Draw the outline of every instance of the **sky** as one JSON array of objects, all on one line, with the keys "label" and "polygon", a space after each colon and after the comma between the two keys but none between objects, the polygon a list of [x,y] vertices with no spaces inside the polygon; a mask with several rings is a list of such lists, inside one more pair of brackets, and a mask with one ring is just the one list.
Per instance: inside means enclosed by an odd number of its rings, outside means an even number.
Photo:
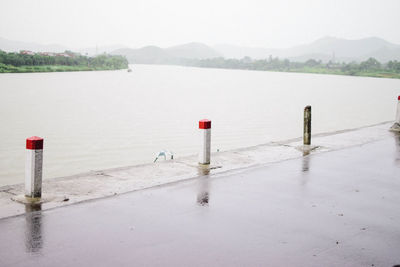
[{"label": "sky", "polygon": [[147,45],[166,47],[189,42],[202,42],[209,45],[228,44],[274,48],[284,48],[311,42],[326,36],[350,39],[357,39],[374,36],[382,38],[394,43],[400,44],[400,0],[194,0],[40,0],[0,0],[0,37],[20,41],[35,42],[43,44],[58,44],[76,48],[118,44],[135,48]]}]

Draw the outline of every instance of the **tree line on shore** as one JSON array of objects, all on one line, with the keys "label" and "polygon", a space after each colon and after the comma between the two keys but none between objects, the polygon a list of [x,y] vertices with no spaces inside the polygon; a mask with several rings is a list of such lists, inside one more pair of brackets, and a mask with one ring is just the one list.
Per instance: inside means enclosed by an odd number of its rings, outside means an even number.
[{"label": "tree line on shore", "polygon": [[245,57],[241,59],[226,59],[221,57],[209,59],[184,59],[176,60],[173,64],[199,67],[214,68],[238,69],[292,72],[321,73],[367,76],[400,78],[400,62],[396,60],[383,64],[374,58],[370,58],[359,63],[355,62],[346,63],[344,62],[336,62],[330,61],[325,63],[320,60],[310,59],[304,62],[293,62],[287,59],[278,59],[280,58],[270,56],[269,58],[260,60],[254,60],[249,57]]},{"label": "tree line on shore", "polygon": [[400,62],[396,60],[383,64],[374,58],[369,58],[368,60],[360,62],[361,63],[353,62],[348,63],[342,62],[343,63],[329,61],[328,63],[324,63],[320,60],[310,59],[305,62],[293,62],[287,59],[274,58],[270,56],[268,59],[254,60],[249,57],[245,57],[241,59],[227,59],[220,57],[221,58],[203,59],[184,59],[174,63],[198,67],[219,68],[236,69],[259,70],[284,71],[315,70],[339,71],[349,75],[356,74],[360,72],[383,72],[400,74]]},{"label": "tree line on shore", "polygon": [[[330,61],[326,63],[320,60],[310,59],[304,62],[297,62],[270,56],[268,58],[256,60],[249,57],[245,57],[241,59],[229,59],[221,57],[205,59],[181,58],[166,59],[157,64],[165,64],[180,65],[209,68],[241,69],[248,70],[280,71],[285,72],[319,73],[379,77],[400,78],[400,61],[393,60],[386,63],[382,63],[373,58],[360,62],[338,62]],[[0,72],[25,72],[48,71],[89,70],[123,69],[128,68],[128,61],[124,56],[103,54],[93,57],[84,56],[70,51],[66,51],[58,54],[52,53],[31,53],[27,54],[22,51],[20,53],[6,52],[0,50]]]},{"label": "tree line on shore", "polygon": [[85,56],[68,51],[65,51],[65,53],[52,55],[48,55],[48,53],[30,53],[30,54],[7,52],[0,50],[0,64],[4,70],[8,66],[9,69],[18,69],[19,67],[30,66],[60,66],[83,67],[90,69],[121,69],[128,68],[128,62],[126,58],[122,56],[104,54],[93,57]]}]

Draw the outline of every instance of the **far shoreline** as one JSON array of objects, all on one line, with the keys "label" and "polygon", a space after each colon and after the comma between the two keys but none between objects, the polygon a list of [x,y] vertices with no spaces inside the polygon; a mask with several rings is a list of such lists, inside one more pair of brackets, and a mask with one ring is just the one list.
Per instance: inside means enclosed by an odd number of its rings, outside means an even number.
[{"label": "far shoreline", "polygon": [[118,68],[96,67],[91,67],[73,66],[55,65],[51,65],[49,66],[34,66],[36,67],[29,66],[13,67],[10,71],[6,70],[0,71],[0,74],[11,73],[42,73],[63,72],[70,72],[91,71],[105,71],[122,70],[126,70],[129,68]]},{"label": "far shoreline", "polygon": [[[195,66],[180,64],[164,64],[160,63],[156,64],[146,63],[135,63],[135,65],[160,66],[172,66],[189,67],[205,69],[237,70],[242,71],[272,72],[285,73],[315,74],[328,75],[333,75],[351,77],[367,77],[372,78],[395,79],[400,79],[400,74],[396,73],[362,72],[351,74],[342,73],[332,70],[333,71],[304,70],[263,70],[259,69],[239,68],[218,67],[214,66]],[[0,74],[7,73],[42,73],[65,72],[97,71],[103,71],[126,70],[131,68],[120,68],[98,67],[75,66],[55,65],[46,65],[44,66],[21,66],[19,67],[11,66],[13,70],[7,71],[0,69]],[[133,63],[129,63],[129,65],[133,65]]]},{"label": "far shoreline", "polygon": [[23,50],[18,53],[0,51],[0,73],[24,73],[47,72],[57,72],[80,71],[112,70],[125,69],[129,68],[127,59],[123,56],[102,54],[94,57],[83,56],[81,54],[70,51],[66,51],[63,53],[37,52],[37,53],[27,50]]},{"label": "far shoreline", "polygon": [[134,65],[132,64],[138,65],[153,66],[170,66],[187,67],[205,69],[226,70],[249,71],[265,72],[284,73],[290,73],[309,74],[332,75],[338,76],[353,77],[365,77],[372,78],[395,79],[400,79],[400,74],[396,73],[366,73],[362,72],[354,74],[348,74],[336,72],[335,71],[329,72],[325,72],[297,70],[263,70],[259,69],[237,68],[231,68],[223,67],[209,66],[211,67],[203,66],[196,66],[180,64],[165,64],[159,63],[155,64],[151,63],[129,63],[129,65]]}]

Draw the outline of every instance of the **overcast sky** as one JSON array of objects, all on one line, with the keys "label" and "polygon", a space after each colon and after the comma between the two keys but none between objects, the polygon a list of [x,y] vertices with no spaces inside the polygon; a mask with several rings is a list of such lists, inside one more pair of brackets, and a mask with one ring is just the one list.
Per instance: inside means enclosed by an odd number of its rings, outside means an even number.
[{"label": "overcast sky", "polygon": [[350,39],[355,39],[372,36],[380,37],[400,45],[400,0],[236,0],[117,0],[0,0],[0,37],[15,40],[50,44],[55,43],[73,47],[83,47],[99,45],[122,44],[132,47],[148,45],[169,46],[193,41],[202,42],[211,45],[223,43],[274,48],[288,47],[299,44],[308,43],[325,36],[332,36]]}]

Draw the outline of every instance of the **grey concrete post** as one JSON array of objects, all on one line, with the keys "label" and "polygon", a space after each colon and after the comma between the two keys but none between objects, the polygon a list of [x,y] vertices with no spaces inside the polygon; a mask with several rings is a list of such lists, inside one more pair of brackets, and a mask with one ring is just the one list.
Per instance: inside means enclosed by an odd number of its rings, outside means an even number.
[{"label": "grey concrete post", "polygon": [[199,164],[210,164],[211,141],[211,120],[204,119],[199,121],[200,139],[201,144],[200,142],[199,160]]},{"label": "grey concrete post", "polygon": [[311,145],[311,106],[306,106],[304,109],[304,126],[303,143],[305,145]]},{"label": "grey concrete post", "polygon": [[40,198],[42,189],[42,169],[43,147],[43,138],[38,137],[34,136],[26,139],[26,147],[27,151],[26,155],[25,176],[25,196],[31,198]]}]

